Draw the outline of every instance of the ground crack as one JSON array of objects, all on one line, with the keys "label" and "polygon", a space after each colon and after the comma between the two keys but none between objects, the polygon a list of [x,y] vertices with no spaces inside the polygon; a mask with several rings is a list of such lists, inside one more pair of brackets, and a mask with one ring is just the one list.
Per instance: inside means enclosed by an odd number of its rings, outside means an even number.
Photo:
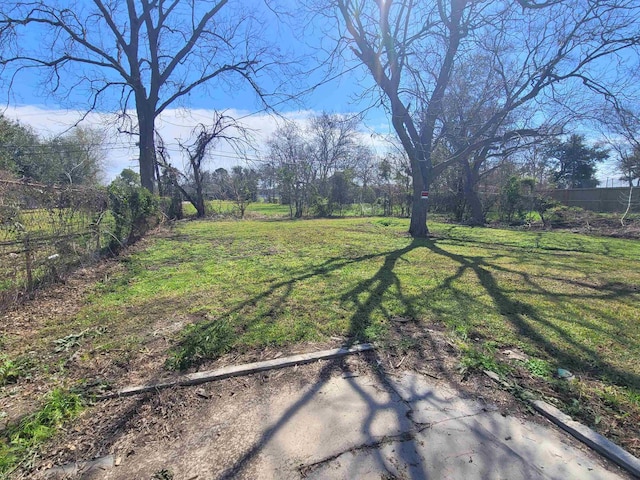
[{"label": "ground crack", "polygon": [[352,447],[313,463],[305,465],[300,465],[297,469],[303,479],[304,478],[325,464],[337,459],[344,454],[349,453],[355,454],[361,452],[377,449],[385,445],[397,442],[407,442],[415,439],[415,435],[430,427],[430,425],[426,425],[418,428],[413,428],[408,431],[393,435],[387,435],[374,442]]}]

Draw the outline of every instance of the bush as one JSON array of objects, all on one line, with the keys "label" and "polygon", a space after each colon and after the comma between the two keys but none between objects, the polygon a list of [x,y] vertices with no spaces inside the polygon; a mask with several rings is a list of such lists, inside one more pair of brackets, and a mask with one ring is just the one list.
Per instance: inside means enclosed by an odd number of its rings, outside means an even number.
[{"label": "bush", "polygon": [[151,227],[157,223],[159,212],[159,201],[157,197],[139,185],[139,175],[126,168],[108,187],[110,208],[115,221],[114,236],[111,247],[115,249],[134,242],[146,233]]},{"label": "bush", "polygon": [[568,227],[583,222],[588,215],[584,209],[577,207],[571,207],[560,205],[551,208],[547,210],[545,217],[550,226],[559,227]]}]

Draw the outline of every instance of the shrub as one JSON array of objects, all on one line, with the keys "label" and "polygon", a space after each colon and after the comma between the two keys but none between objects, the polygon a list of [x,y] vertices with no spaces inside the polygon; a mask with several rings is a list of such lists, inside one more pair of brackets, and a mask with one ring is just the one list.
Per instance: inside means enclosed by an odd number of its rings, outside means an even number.
[{"label": "shrub", "polygon": [[143,235],[157,222],[159,211],[159,201],[153,194],[139,185],[139,175],[126,168],[108,187],[110,207],[115,221],[114,236],[111,247],[117,249],[127,244],[133,243]]}]

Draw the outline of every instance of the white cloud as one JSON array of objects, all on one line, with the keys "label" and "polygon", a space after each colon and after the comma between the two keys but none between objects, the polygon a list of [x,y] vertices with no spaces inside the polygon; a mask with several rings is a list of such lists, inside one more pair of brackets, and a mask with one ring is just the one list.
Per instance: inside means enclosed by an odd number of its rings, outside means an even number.
[{"label": "white cloud", "polygon": [[[84,112],[75,110],[64,110],[45,108],[33,105],[7,107],[3,113],[5,117],[16,120],[33,128],[36,133],[45,138],[62,134],[80,121],[81,126],[101,129],[106,135],[106,163],[104,167],[105,180],[110,181],[124,168],[131,168],[137,171],[137,158],[136,137],[118,131],[118,118],[113,114],[91,112],[83,118]],[[204,109],[168,109],[158,118],[156,127],[165,142],[174,164],[182,165],[179,143],[188,143],[193,129],[199,124],[210,122],[213,117],[213,111]],[[240,120],[242,124],[252,131],[253,143],[253,152],[249,154],[252,158],[265,156],[267,140],[283,122],[283,118],[267,113],[253,114],[247,111],[228,109],[224,113]],[[227,145],[221,143],[213,153],[208,168],[214,169],[221,167],[228,168],[234,165],[246,163]],[[361,141],[380,153],[388,149],[384,136],[388,133],[384,125],[379,125],[377,129],[367,128],[361,134]],[[298,122],[305,127],[308,118],[316,112],[309,110],[298,110],[283,114],[284,119]]]}]

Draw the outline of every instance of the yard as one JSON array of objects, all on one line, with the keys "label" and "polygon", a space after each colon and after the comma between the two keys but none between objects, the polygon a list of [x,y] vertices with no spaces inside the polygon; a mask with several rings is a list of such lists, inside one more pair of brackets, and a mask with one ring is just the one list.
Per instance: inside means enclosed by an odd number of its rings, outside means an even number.
[{"label": "yard", "polygon": [[[414,341],[391,335],[395,322],[411,323],[416,329],[439,328],[452,340],[460,369],[452,373],[473,380],[483,368],[496,371],[513,386],[513,394],[542,396],[638,455],[640,450],[637,428],[640,412],[640,242],[559,232],[535,232],[473,228],[444,224],[430,224],[434,238],[416,241],[405,234],[408,221],[382,218],[291,221],[274,216],[266,220],[234,221],[189,221],[155,233],[122,256],[87,273],[72,297],[63,300],[54,292],[41,294],[40,306],[27,305],[5,315],[0,328],[3,353],[0,388],[0,413],[8,418],[5,436],[30,439],[17,420],[51,402],[46,392],[72,392],[71,408],[60,417],[78,415],[76,400],[113,387],[169,376],[176,370],[206,368],[219,358],[253,359],[265,352],[297,348],[307,342],[331,345],[367,340],[384,349],[411,351]],[[0,472],[11,470],[36,443],[23,447],[7,438],[0,445]],[[575,375],[573,382],[555,378],[559,367]],[[514,361],[505,356],[505,350],[518,351],[523,359]],[[83,406],[97,415],[99,406]]]}]

